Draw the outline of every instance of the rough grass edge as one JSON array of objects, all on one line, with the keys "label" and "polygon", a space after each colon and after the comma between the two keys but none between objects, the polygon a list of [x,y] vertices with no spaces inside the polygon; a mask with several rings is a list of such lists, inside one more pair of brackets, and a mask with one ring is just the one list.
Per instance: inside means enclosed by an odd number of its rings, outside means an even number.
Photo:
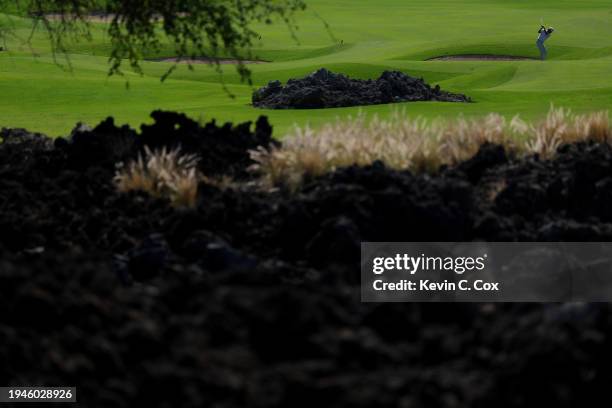
[{"label": "rough grass edge", "polygon": [[420,117],[410,118],[402,112],[396,112],[388,119],[381,119],[376,115],[369,122],[363,113],[345,120],[337,120],[316,130],[309,127],[298,127],[283,139],[282,145],[249,151],[254,164],[250,170],[261,177],[261,184],[269,188],[283,186],[293,189],[298,187],[307,176],[316,176],[331,172],[338,168],[353,165],[365,166],[379,160],[394,169],[421,172],[435,172],[443,165],[454,165],[473,157],[484,142],[501,145],[518,156],[537,155],[545,160],[553,157],[560,145],[589,140],[601,143],[612,143],[612,133],[608,110],[585,114],[574,114],[571,110],[552,106],[544,119],[531,122],[524,121],[518,115],[509,120],[496,112],[474,119],[459,118],[451,121],[438,120],[429,122]]}]

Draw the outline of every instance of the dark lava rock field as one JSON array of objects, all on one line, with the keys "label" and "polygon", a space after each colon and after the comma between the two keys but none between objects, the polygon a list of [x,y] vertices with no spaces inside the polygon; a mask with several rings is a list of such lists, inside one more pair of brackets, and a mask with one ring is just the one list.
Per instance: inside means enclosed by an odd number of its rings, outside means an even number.
[{"label": "dark lava rock field", "polygon": [[268,109],[307,109],[343,107],[382,104],[400,102],[423,101],[465,102],[471,102],[470,98],[461,94],[454,94],[441,90],[439,86],[432,87],[421,78],[414,78],[398,71],[384,71],[377,80],[368,80],[352,79],[342,74],[337,74],[325,69],[321,69],[301,79],[290,79],[283,87],[280,81],[272,81],[267,85],[255,91],[252,96],[252,102],[254,106]]},{"label": "dark lava rock field", "polygon": [[269,122],[261,117],[255,127],[208,124],[202,127],[179,113],[154,112],[155,124],[142,127],[140,133],[107,120],[92,130],[78,130],[70,138],[53,140],[21,130],[2,130],[0,149],[0,385],[75,385],[80,407],[465,407],[598,406],[608,398],[612,369],[612,315],[608,304],[380,304],[360,302],[359,241],[541,241],[612,241],[612,149],[607,145],[587,143],[562,146],[553,160],[515,159],[500,146],[484,145],[474,159],[429,175],[391,170],[379,162],[365,168],[349,167],[308,181],[296,192],[258,190],[246,183],[224,190],[202,183],[195,209],[178,209],[142,193],[118,194],[113,183],[115,163],[133,158],[145,147],[182,146],[184,151],[200,155],[203,172],[250,181],[248,149],[273,144]]}]

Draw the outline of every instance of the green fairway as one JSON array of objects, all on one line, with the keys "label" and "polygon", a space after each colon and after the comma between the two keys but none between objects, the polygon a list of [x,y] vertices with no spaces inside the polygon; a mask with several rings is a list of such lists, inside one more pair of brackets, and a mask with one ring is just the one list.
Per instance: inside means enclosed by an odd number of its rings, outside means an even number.
[{"label": "green fairway", "polygon": [[[425,102],[323,110],[276,111],[255,109],[250,104],[251,87],[241,83],[232,66],[225,65],[223,80],[236,98],[230,98],[220,85],[220,76],[206,65],[197,65],[192,72],[182,65],[164,84],[158,79],[170,65],[160,62],[143,62],[145,76],[128,73],[129,89],[125,85],[125,78],[107,78],[109,45],[102,24],[95,23],[93,41],[74,44],[69,55],[72,71],[68,72],[55,65],[43,33],[35,34],[30,47],[16,39],[8,38],[8,52],[0,52],[0,127],[22,127],[55,135],[65,134],[79,121],[94,124],[109,115],[115,116],[118,122],[135,126],[148,120],[149,112],[158,108],[183,111],[195,119],[225,121],[255,120],[259,114],[268,114],[279,138],[295,123],[317,125],[335,118],[365,112],[386,115],[399,107],[411,115],[454,117],[460,114],[477,115],[493,111],[510,116],[518,114],[527,119],[543,115],[551,103],[581,111],[609,109],[612,99],[612,0],[378,0],[308,0],[309,9],[297,15],[299,43],[292,39],[283,23],[258,28],[263,36],[255,51],[257,57],[271,62],[251,66],[255,87],[274,79],[284,80],[300,77],[322,67],[360,78],[377,77],[383,70],[394,69],[418,76],[449,91],[464,93],[475,99],[473,104]],[[557,30],[547,43],[549,61],[425,61],[431,57],[456,54],[493,54],[537,57],[535,42],[541,18]],[[26,38],[30,30],[30,20],[10,17],[19,37]],[[333,36],[326,30],[317,14],[329,23]],[[171,56],[168,50],[148,57]]]}]

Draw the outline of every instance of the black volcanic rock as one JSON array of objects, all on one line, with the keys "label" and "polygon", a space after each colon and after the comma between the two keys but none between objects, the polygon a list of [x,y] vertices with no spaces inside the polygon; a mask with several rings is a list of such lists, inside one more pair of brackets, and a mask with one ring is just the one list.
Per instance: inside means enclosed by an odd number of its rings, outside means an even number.
[{"label": "black volcanic rock", "polygon": [[414,78],[398,71],[386,71],[376,80],[367,80],[351,79],[344,75],[334,73],[325,69],[321,69],[301,79],[290,79],[283,88],[281,81],[273,81],[253,93],[252,102],[255,107],[274,109],[304,109],[327,108],[382,104],[398,102],[423,101],[471,102],[470,98],[461,94],[454,94],[441,90],[437,85],[433,88],[421,78]]},{"label": "black volcanic rock", "polygon": [[162,113],[140,134],[107,121],[92,130],[80,127],[71,138],[56,141],[21,130],[3,130],[0,151],[0,384],[71,384],[78,387],[78,406],[283,407],[364,407],[431,406],[515,408],[529,406],[598,406],[609,396],[612,323],[612,308],[606,303],[538,304],[380,304],[360,302],[359,243],[363,241],[612,241],[612,150],[607,144],[583,143],[562,146],[552,160],[512,157],[500,146],[485,144],[471,160],[429,175],[393,170],[378,162],[365,167],[351,166],[309,180],[296,191],[201,187],[196,208],[179,210],[141,193],[119,194],[112,183],[114,160],[134,158],[143,147],[180,146],[201,156],[205,167],[216,165],[220,174],[241,175],[248,164],[247,148],[270,143],[270,125],[261,119],[254,133],[245,126],[200,126],[180,115]]}]

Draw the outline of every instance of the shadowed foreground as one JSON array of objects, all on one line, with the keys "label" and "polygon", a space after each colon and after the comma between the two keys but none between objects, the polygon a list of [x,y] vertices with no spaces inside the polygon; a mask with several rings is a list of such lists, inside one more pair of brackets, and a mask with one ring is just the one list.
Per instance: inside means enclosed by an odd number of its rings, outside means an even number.
[{"label": "shadowed foreground", "polygon": [[[22,131],[3,131],[0,147],[0,295],[0,382],[4,384],[68,384],[77,386],[79,406],[132,407],[136,405],[172,406],[359,407],[435,406],[456,407],[590,406],[608,394],[611,352],[605,341],[612,333],[610,310],[608,304],[362,304],[359,295],[359,241],[458,241],[479,239],[493,241],[606,241],[612,239],[612,150],[607,144],[583,143],[562,146],[551,160],[512,157],[500,146],[485,144],[474,158],[431,175],[392,170],[379,163],[365,167],[346,167],[320,177],[306,179],[297,191],[264,191],[248,183],[256,177],[245,170],[252,163],[246,150],[272,144],[268,122],[260,118],[254,133],[246,126],[200,126],[181,115],[157,112],[154,125],[143,126],[141,134],[106,121],[92,131],[82,130],[69,139],[52,140]],[[231,175],[237,182],[225,188],[202,182],[194,209],[174,208],[169,202],[139,193],[120,194],[114,186],[115,163],[135,158],[144,146],[173,148],[180,143],[185,152],[200,156],[199,170],[213,176]]]}]

